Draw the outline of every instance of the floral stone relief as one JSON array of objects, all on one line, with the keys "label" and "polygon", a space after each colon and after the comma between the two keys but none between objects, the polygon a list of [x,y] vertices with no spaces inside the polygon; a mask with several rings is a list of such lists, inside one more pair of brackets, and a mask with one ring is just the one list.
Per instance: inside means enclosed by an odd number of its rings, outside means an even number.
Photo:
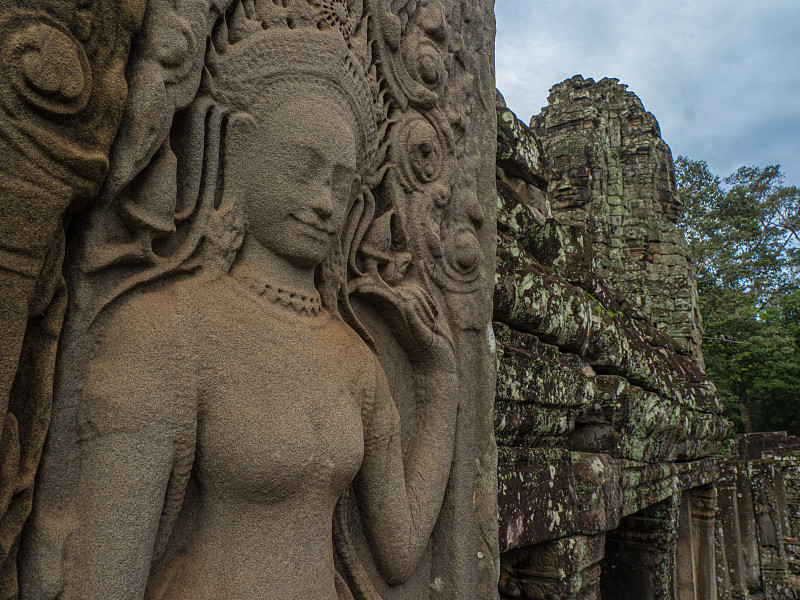
[{"label": "floral stone relief", "polygon": [[[32,200],[3,216],[3,307],[3,398],[7,400],[2,473],[3,598],[328,598],[332,599],[483,598],[497,594],[496,463],[492,423],[493,364],[487,330],[490,321],[494,246],[494,123],[492,62],[493,20],[490,3],[473,1],[248,0],[177,3],[153,0],[144,5],[82,2],[55,10],[7,10],[1,102],[12,119],[3,123],[3,143],[17,153],[2,177],[5,196]],[[32,164],[56,181],[34,175]]]}]

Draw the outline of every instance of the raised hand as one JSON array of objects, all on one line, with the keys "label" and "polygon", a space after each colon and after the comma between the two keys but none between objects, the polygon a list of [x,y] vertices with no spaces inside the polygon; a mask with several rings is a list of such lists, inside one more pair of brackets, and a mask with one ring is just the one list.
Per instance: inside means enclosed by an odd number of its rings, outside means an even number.
[{"label": "raised hand", "polygon": [[352,282],[350,288],[378,308],[400,344],[413,362],[431,362],[436,365],[448,365],[453,362],[454,349],[450,336],[444,329],[444,321],[436,304],[429,294],[419,285],[406,282],[391,287],[381,279],[368,276],[364,276]]}]

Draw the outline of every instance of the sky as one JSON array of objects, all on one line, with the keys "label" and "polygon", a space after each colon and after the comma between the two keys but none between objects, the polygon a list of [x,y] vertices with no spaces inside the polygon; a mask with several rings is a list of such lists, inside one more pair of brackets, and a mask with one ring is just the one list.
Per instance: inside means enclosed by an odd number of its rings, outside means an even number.
[{"label": "sky", "polygon": [[662,136],[675,156],[684,155],[696,160],[706,160],[711,171],[723,178],[742,166],[780,164],[787,185],[800,185],[800,0],[495,0],[497,85],[510,109],[526,123],[547,104],[548,89],[577,73],[597,81],[605,77],[617,78],[638,96],[660,124]]}]

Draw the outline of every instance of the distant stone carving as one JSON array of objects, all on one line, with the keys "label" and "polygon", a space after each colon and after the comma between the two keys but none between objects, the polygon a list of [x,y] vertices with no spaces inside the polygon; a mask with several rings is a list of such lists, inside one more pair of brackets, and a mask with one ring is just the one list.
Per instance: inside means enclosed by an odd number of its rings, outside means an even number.
[{"label": "distant stone carving", "polygon": [[782,432],[741,434],[732,444],[727,457],[719,462],[720,474],[715,484],[718,494],[716,543],[720,598],[727,593],[733,598],[752,598],[761,595],[766,598],[781,600],[795,598],[800,591],[800,518],[800,439]]},{"label": "distant stone carving", "polygon": [[488,4],[469,1],[251,0],[185,3],[149,1],[127,67],[128,101],[111,153],[110,170],[93,205],[75,217],[65,270],[69,302],[58,358],[52,423],[37,479],[33,512],[22,536],[20,598],[318,598],[372,599],[491,597],[496,591],[496,472],[491,421],[492,368],[487,333],[492,260],[493,118]]},{"label": "distant stone carving", "polygon": [[616,79],[591,80],[576,76],[552,87],[547,107],[530,124],[540,138],[552,174],[549,189],[553,197],[554,219],[560,223],[584,230],[592,241],[591,267],[620,295],[624,303],[640,313],[642,317],[673,338],[702,366],[701,340],[702,330],[694,270],[683,235],[675,226],[680,208],[670,150],[662,139],[656,118],[645,110],[639,98]]}]

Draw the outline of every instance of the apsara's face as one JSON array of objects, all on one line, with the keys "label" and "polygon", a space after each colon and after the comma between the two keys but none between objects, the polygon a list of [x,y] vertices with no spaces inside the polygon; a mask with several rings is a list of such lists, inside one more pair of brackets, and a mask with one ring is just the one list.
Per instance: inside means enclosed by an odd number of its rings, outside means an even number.
[{"label": "apsara's face", "polygon": [[255,123],[252,140],[243,140],[251,155],[248,161],[253,177],[236,194],[244,199],[243,206],[248,235],[272,252],[301,267],[314,267],[322,262],[334,243],[338,243],[350,205],[357,168],[356,142],[351,126],[342,113],[345,109],[336,110],[331,99],[313,98],[298,98],[283,103],[277,110],[255,110],[253,116]]}]

